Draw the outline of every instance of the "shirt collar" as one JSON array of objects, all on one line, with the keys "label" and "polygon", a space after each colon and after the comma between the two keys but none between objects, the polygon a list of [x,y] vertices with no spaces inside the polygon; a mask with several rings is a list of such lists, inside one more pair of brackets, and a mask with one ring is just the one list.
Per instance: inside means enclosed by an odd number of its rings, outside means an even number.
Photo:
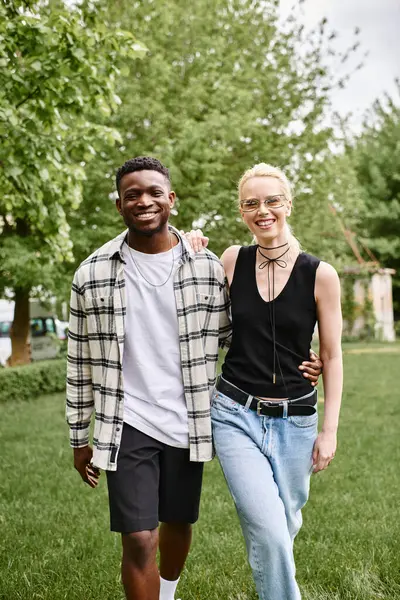
[{"label": "shirt collar", "polygon": [[[109,259],[118,258],[121,262],[125,263],[123,256],[123,245],[126,240],[127,236],[129,230],[127,229],[124,231],[111,241],[108,255]],[[188,260],[194,260],[195,253],[192,248],[188,241],[183,237],[178,229],[169,224],[168,227],[170,231],[176,234],[180,241],[182,245],[182,262],[186,262]]]},{"label": "shirt collar", "polygon": [[124,263],[122,248],[123,245],[127,236],[128,230],[125,230],[110,242],[109,250],[108,255],[109,259],[117,258]]}]

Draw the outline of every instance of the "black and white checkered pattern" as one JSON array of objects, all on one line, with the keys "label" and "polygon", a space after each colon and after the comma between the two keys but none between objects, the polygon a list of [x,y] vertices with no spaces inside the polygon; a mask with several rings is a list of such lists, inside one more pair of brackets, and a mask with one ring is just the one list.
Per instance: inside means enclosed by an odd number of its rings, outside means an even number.
[{"label": "black and white checkered pattern", "polygon": [[[67,381],[67,418],[70,429],[71,447],[83,447],[89,443],[89,427],[93,411],[95,415],[93,444],[94,448],[94,464],[99,468],[115,470],[122,431],[124,407],[124,387],[122,371],[125,332],[124,323],[126,311],[124,265],[122,252],[126,231],[95,252],[82,263],[75,274],[72,286],[70,309]],[[217,257],[207,250],[195,255],[188,243],[182,239],[182,255],[174,280],[174,286],[177,309],[183,380],[188,412],[190,455],[191,461],[202,462],[212,459],[212,447],[210,409],[210,396],[215,380],[218,346],[228,345],[231,334],[228,293],[223,268]],[[179,237],[178,230],[170,227]]]}]

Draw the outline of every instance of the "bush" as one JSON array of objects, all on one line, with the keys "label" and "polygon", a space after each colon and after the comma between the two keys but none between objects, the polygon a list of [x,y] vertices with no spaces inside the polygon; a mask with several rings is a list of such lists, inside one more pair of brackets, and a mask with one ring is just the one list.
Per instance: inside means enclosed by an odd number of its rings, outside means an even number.
[{"label": "bush", "polygon": [[5,368],[0,369],[0,403],[9,401],[22,400],[27,400],[44,394],[64,391],[66,383],[66,363],[65,359],[54,359],[56,360],[39,361],[25,366]]}]

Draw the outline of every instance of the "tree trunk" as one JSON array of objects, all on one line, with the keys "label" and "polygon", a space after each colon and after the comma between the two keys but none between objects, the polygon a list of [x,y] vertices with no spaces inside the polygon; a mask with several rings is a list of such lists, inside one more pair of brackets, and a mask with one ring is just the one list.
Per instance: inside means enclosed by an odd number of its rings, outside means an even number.
[{"label": "tree trunk", "polygon": [[30,321],[30,313],[29,300],[30,290],[28,289],[17,288],[15,291],[15,305],[14,318],[11,330],[12,353],[10,361],[10,366],[15,366],[30,363],[31,361],[29,341]]}]

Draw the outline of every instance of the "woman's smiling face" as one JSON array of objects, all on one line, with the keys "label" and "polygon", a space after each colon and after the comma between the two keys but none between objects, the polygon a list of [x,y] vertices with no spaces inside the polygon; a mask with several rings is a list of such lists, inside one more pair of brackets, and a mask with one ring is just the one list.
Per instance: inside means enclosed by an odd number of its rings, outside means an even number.
[{"label": "woman's smiling face", "polygon": [[[254,211],[247,212],[241,208],[240,210],[243,220],[251,232],[255,235],[257,239],[265,241],[286,236],[286,217],[290,215],[291,209],[291,201],[283,197],[283,192],[281,183],[276,177],[264,176],[255,176],[247,180],[243,185],[240,192],[240,201],[251,200],[258,201],[259,205]],[[270,200],[275,197],[281,197],[281,205],[274,208],[267,206],[266,200]]]}]

